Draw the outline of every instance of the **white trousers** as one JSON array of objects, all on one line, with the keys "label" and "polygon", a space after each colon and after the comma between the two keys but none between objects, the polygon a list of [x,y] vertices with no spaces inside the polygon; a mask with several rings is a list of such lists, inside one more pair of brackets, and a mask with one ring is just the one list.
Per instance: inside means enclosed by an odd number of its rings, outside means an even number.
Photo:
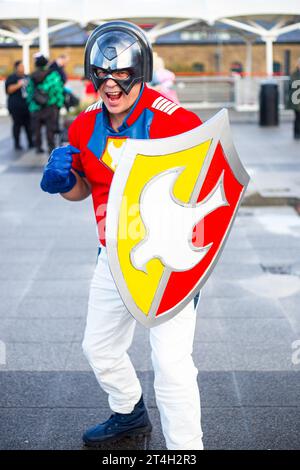
[{"label": "white trousers", "polygon": [[[197,371],[192,358],[192,353],[196,316],[192,302],[178,314],[170,320],[149,330],[151,347],[151,358],[155,375],[154,386],[157,406],[159,410],[163,432],[166,442],[167,449],[203,449],[201,424],[200,399],[197,383]],[[119,295],[108,266],[106,249],[102,247],[91,284],[89,300],[87,321],[83,343],[83,350],[91,366],[102,389],[107,393],[110,407],[114,412],[125,413],[130,413],[141,396],[142,390],[134,368],[127,353],[132,341],[136,322],[124,305]]]}]

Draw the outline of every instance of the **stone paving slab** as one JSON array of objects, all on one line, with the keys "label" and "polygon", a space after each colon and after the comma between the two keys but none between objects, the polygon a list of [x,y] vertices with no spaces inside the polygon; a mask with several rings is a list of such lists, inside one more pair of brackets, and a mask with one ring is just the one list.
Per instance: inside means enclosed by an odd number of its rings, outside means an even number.
[{"label": "stone paving slab", "polygon": [[[215,316],[227,318],[253,319],[281,318],[285,317],[280,303],[277,299],[273,299],[248,295],[250,296],[240,299],[236,299],[232,303],[232,299],[224,298],[219,298],[216,300],[218,307],[215,312],[211,311],[208,313],[212,316]],[[205,305],[203,308],[203,313],[205,316]],[[203,301],[207,299],[203,299]]]},{"label": "stone paving slab", "polygon": [[[296,421],[299,417],[298,396],[293,395],[299,379],[298,374],[261,372],[237,372],[228,374],[223,372],[201,372],[199,378],[202,400],[202,418],[205,448],[210,449],[290,449],[297,448],[300,431]],[[0,409],[1,415],[0,428],[2,437],[0,448],[5,449],[82,449],[81,434],[88,427],[107,418],[107,397],[99,388],[91,372],[53,372],[35,373],[24,372],[12,373],[7,372],[2,374],[2,381],[4,393],[0,399]],[[152,373],[138,373],[143,386],[145,399],[153,426],[153,432],[150,439],[124,439],[115,444],[106,444],[103,448],[107,450],[116,449],[164,449],[158,412],[155,404]],[[280,393],[282,380],[285,384],[286,396]]]},{"label": "stone paving slab", "polygon": [[[0,354],[5,346],[6,357],[0,356],[0,448],[49,449],[81,449],[81,434],[84,429],[109,415],[106,395],[100,389],[81,350],[87,305],[89,284],[97,258],[97,244],[91,199],[74,204],[41,192],[39,186],[43,161],[26,153],[21,155],[9,154],[9,141],[4,139],[0,151]],[[210,449],[299,448],[299,381],[300,365],[300,321],[299,310],[300,294],[300,218],[292,207],[241,207],[229,239],[217,267],[204,287],[199,305],[193,355],[199,374],[205,447]],[[292,187],[299,172],[299,145],[291,139],[291,122],[274,129],[262,129],[253,124],[233,124],[234,138],[242,160],[252,175],[254,184],[269,173],[287,173]],[[153,388],[153,378],[148,331],[137,324],[133,343],[129,351],[141,381],[154,429],[151,439],[138,442],[124,441],[111,446],[115,449],[146,448],[163,450],[164,444]],[[266,179],[262,192],[270,182]]]}]

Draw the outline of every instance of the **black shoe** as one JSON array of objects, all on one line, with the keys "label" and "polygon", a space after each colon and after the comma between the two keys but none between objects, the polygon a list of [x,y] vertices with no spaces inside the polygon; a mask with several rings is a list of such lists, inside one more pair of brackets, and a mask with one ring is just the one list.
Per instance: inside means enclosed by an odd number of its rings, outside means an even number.
[{"label": "black shoe", "polygon": [[15,146],[15,150],[23,150],[23,147],[21,145],[17,144]]},{"label": "black shoe", "polygon": [[44,149],[40,147],[41,148],[36,148],[36,153],[38,154],[45,153]]},{"label": "black shoe", "polygon": [[140,435],[147,435],[151,433],[152,427],[146,408],[143,401],[143,396],[135,406],[133,411],[131,413],[127,414],[116,413],[110,416],[108,420],[89,429],[84,433],[82,439],[86,446],[91,447],[96,447],[104,442],[117,440],[123,437],[130,437]]},{"label": "black shoe", "polygon": [[294,137],[294,139],[299,140],[300,140],[300,134],[295,134]]},{"label": "black shoe", "polygon": [[31,149],[35,147],[33,143],[29,143],[28,145],[28,149]]}]

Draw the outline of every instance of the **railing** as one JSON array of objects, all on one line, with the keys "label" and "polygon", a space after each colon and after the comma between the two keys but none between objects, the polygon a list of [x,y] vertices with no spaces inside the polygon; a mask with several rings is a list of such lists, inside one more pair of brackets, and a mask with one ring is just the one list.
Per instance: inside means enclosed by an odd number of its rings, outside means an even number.
[{"label": "railing", "polygon": [[[259,94],[261,83],[267,79],[267,77],[241,77],[239,74],[234,76],[177,76],[175,86],[180,101],[190,107],[204,108],[223,107],[232,107],[239,111],[248,110],[257,110],[259,107]],[[289,76],[276,76],[271,79],[278,84],[279,96],[279,105],[281,109],[285,108],[286,91],[289,80]]]},{"label": "railing", "polygon": [[[207,108],[232,107],[239,111],[257,110],[259,107],[259,92],[261,84],[267,77],[243,77],[237,76],[180,76],[176,77],[175,88],[181,103],[186,105],[191,108]],[[279,105],[281,109],[285,109],[285,98],[289,77],[285,76],[276,76],[271,80],[275,80],[278,85],[279,93]],[[69,80],[67,84],[79,98],[83,99],[84,93],[84,86],[81,80]],[[4,80],[0,80],[0,110],[4,111],[6,108],[6,98],[4,84]]]},{"label": "railing", "polygon": [[192,103],[202,108],[225,106],[229,107],[234,105],[234,85],[235,81],[233,77],[218,76],[214,77],[198,76],[181,76],[176,78],[175,88],[180,102],[189,104]]}]

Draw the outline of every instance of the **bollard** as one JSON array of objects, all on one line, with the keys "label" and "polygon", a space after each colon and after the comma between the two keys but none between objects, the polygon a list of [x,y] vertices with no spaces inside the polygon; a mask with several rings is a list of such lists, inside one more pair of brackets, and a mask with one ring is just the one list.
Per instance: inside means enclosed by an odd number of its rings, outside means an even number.
[{"label": "bollard", "polygon": [[276,82],[269,80],[271,81],[266,81],[261,84],[260,95],[259,99],[260,111],[260,115],[259,122],[260,126],[277,126],[279,123],[279,113],[278,109],[279,105],[279,97],[278,86]]}]

